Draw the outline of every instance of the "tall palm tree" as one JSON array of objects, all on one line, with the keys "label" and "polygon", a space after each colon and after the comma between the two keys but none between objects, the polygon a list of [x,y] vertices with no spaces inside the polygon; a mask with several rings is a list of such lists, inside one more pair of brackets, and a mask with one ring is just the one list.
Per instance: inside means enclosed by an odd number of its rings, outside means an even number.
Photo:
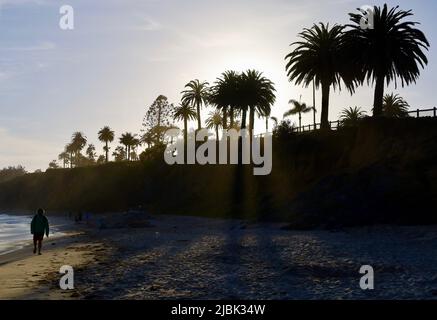
[{"label": "tall palm tree", "polygon": [[365,117],[366,112],[361,110],[361,108],[354,106],[356,107],[351,107],[343,109],[340,115],[340,120],[342,125],[345,126],[354,126],[358,124],[359,120]]},{"label": "tall palm tree", "polygon": [[191,105],[187,102],[182,101],[182,103],[178,105],[175,109],[175,111],[173,117],[174,120],[182,120],[184,123],[184,148],[185,152],[184,155],[186,161],[187,146],[188,136],[188,121],[193,120],[197,118],[197,114],[193,106]]},{"label": "tall palm tree", "polygon": [[262,73],[255,70],[248,70],[241,75],[239,91],[241,102],[239,102],[239,108],[241,108],[242,114],[242,129],[246,129],[246,118],[247,110],[249,110],[249,131],[251,137],[253,135],[255,112],[260,116],[270,113],[271,107],[274,103],[276,98],[274,84],[268,79],[262,75]]},{"label": "tall palm tree", "polygon": [[385,83],[396,82],[398,77],[401,81],[402,86],[415,83],[420,74],[419,64],[422,69],[428,62],[423,50],[428,50],[429,43],[423,32],[414,27],[419,23],[403,20],[413,15],[411,10],[407,11],[400,10],[398,6],[389,9],[386,3],[383,8],[374,6],[373,19],[373,28],[361,28],[361,21],[366,18],[367,12],[360,9],[358,13],[349,13],[352,24],[346,25],[349,29],[344,36],[349,58],[353,66],[360,66],[355,77],[362,83],[366,78],[368,83],[375,83],[374,95],[373,116],[382,116],[384,89]]},{"label": "tall palm tree", "polygon": [[74,156],[75,148],[72,143],[70,143],[65,146],[65,152],[69,154],[69,158],[70,168],[73,168],[74,158],[73,158]]},{"label": "tall palm tree", "polygon": [[[317,88],[321,86],[322,94],[321,129],[329,129],[328,113],[329,115],[329,99],[331,87],[335,88],[340,85],[342,77],[343,66],[344,62],[341,56],[343,40],[343,27],[338,25],[329,28],[329,24],[320,23],[319,25],[315,25],[310,29],[306,29],[298,35],[303,40],[290,44],[298,46],[294,50],[286,56],[287,61],[286,68],[289,81],[299,85],[303,84],[306,88],[314,82]],[[353,86],[347,82],[349,90],[353,91]]]},{"label": "tall palm tree", "polygon": [[271,113],[271,109],[269,107],[269,110],[265,110],[265,113],[263,115],[265,119],[265,124],[266,132],[268,132],[269,125],[269,121]]},{"label": "tall palm tree", "polygon": [[129,161],[130,161],[130,152],[132,147],[135,146],[138,140],[136,139],[136,135],[134,135],[131,133],[128,132],[123,134],[122,135],[119,139],[119,141],[125,148],[126,160]]},{"label": "tall palm tree", "polygon": [[238,92],[241,76],[237,72],[233,71],[227,71],[222,73],[220,77],[216,79],[214,86],[211,88],[210,99],[210,103],[214,105],[219,109],[223,110],[223,126],[225,129],[228,128],[227,118],[229,113],[230,122],[229,127],[232,127],[234,123],[236,114],[235,113],[237,107],[238,109],[239,101],[239,92]]},{"label": "tall palm tree", "polygon": [[70,154],[69,154],[66,149],[65,151],[64,151],[58,155],[58,159],[63,162],[63,168],[67,168],[66,167],[69,163]]},{"label": "tall palm tree", "polygon": [[408,108],[410,107],[408,103],[401,97],[397,94],[386,94],[383,99],[383,116],[388,117],[401,118],[408,117]]},{"label": "tall palm tree", "polygon": [[207,104],[209,97],[209,83],[205,81],[201,82],[197,79],[191,81],[185,85],[186,90],[182,91],[183,96],[182,101],[190,104],[196,107],[197,112],[198,130],[202,129],[201,128],[201,119],[200,110],[202,106]]},{"label": "tall palm tree", "polygon": [[86,146],[87,140],[83,133],[78,131],[74,133],[73,132],[71,145],[74,151],[75,157],[76,166],[79,165],[80,155],[81,150]]},{"label": "tall palm tree", "polygon": [[298,114],[299,116],[299,129],[301,130],[302,127],[301,122],[302,113],[306,113],[312,111],[313,109],[313,107],[309,107],[305,104],[307,103],[302,103],[296,100],[291,99],[289,102],[293,107],[293,108],[285,112],[283,116],[284,118],[293,115]]},{"label": "tall palm tree", "polygon": [[109,128],[111,127],[108,126],[104,126],[98,133],[98,138],[100,141],[105,143],[104,151],[105,151],[106,158],[106,162],[108,162],[108,156],[109,148],[108,143],[113,141],[114,139],[114,131]]},{"label": "tall palm tree", "polygon": [[153,143],[155,139],[154,138],[153,134],[150,130],[146,132],[142,135],[142,136],[140,140],[141,143],[145,143],[147,146],[147,148],[151,148],[150,147]]},{"label": "tall palm tree", "polygon": [[91,163],[95,162],[96,155],[95,150],[95,146],[93,144],[89,144],[86,150],[86,153],[88,157],[88,161],[89,159]]},{"label": "tall palm tree", "polygon": [[207,128],[210,129],[214,129],[216,136],[216,140],[218,143],[219,139],[219,129],[222,128],[223,128],[223,119],[220,111],[218,110],[217,110],[209,113],[209,118],[207,118],[206,123]]}]

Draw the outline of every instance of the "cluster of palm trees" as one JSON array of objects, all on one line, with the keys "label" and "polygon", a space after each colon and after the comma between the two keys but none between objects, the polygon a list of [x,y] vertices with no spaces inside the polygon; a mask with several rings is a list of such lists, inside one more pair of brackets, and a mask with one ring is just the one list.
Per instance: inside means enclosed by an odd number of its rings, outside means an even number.
[{"label": "cluster of palm trees", "polygon": [[[97,156],[95,147],[92,143],[87,145],[87,137],[81,132],[76,132],[72,134],[71,142],[66,145],[63,152],[59,154],[58,158],[61,162],[64,168],[69,166],[70,168],[98,164],[102,164],[109,161],[109,143],[113,142],[115,137],[115,132],[108,126],[104,126],[98,133],[98,139],[104,143],[103,150],[106,154]],[[116,161],[133,161],[138,160],[136,149],[140,144],[140,140],[138,139],[136,134],[125,132],[118,138],[121,145],[116,148],[112,154]],[[50,164],[49,167],[54,169],[58,168],[57,163],[54,159]],[[81,153],[86,146],[85,155]]]},{"label": "cluster of palm trees", "polygon": [[[386,94],[383,99],[382,112],[382,116],[389,118],[404,118],[409,116],[409,105],[402,97],[397,94],[392,93],[390,94]],[[345,126],[354,126],[358,124],[361,119],[367,117],[366,112],[359,107],[354,107],[344,108],[340,114],[340,125]]]},{"label": "cluster of palm trees", "polygon": [[[396,7],[390,9],[385,4],[382,8],[375,6],[373,12],[373,25],[368,28],[362,28],[362,21],[367,19],[368,12],[361,9],[356,13],[350,13],[350,23],[344,26],[319,23],[299,34],[300,40],[293,43],[294,50],[286,56],[286,71],[290,82],[307,87],[312,84],[316,88],[321,88],[322,99],[321,106],[321,129],[329,129],[329,98],[331,90],[345,86],[352,95],[356,88],[366,82],[374,85],[373,116],[403,117],[408,115],[408,104],[398,95],[384,95],[385,86],[400,79],[402,86],[414,83],[420,75],[420,71],[428,62],[424,52],[428,50],[429,44],[424,34],[416,28],[417,23],[404,20],[412,15],[412,11],[404,11]],[[267,131],[269,119],[278,124],[277,118],[269,116],[276,98],[274,84],[259,71],[251,70],[240,72],[230,70],[221,74],[211,86],[207,81],[192,80],[185,85],[180,104],[172,109],[171,118],[176,121],[182,121],[185,144],[187,140],[189,121],[197,121],[197,130],[202,129],[201,109],[209,106],[213,108],[203,126],[213,130],[218,142],[220,129],[248,129],[250,136],[254,134],[255,116],[265,118]],[[71,167],[109,161],[109,145],[114,139],[114,131],[107,126],[98,131],[98,139],[104,143],[104,155],[96,156],[95,148],[92,144],[88,145],[85,156],[81,153],[87,144],[87,138],[80,132],[75,132],[70,142],[59,156],[64,166]],[[120,144],[112,154],[116,161],[138,160],[137,147],[144,143],[149,147],[162,143],[157,137],[155,128],[151,128],[140,137],[127,131],[119,139]],[[289,100],[292,108],[285,113],[284,117],[297,114],[299,118],[299,127],[301,127],[302,114],[313,111],[315,120],[316,109],[296,100]],[[341,123],[345,125],[354,124],[366,115],[359,107],[344,109],[340,116]]]},{"label": "cluster of palm trees", "polygon": [[193,80],[186,84],[185,89],[182,93],[182,101],[175,109],[174,116],[174,120],[182,120],[184,123],[184,139],[187,140],[188,121],[193,120],[197,120],[197,128],[199,131],[202,127],[202,123],[200,114],[201,108],[209,105],[215,109],[211,112],[205,122],[205,127],[209,129],[213,129],[217,140],[219,140],[219,129],[247,129],[247,115],[249,115],[249,124],[248,128],[250,135],[253,135],[255,120],[255,116],[269,118],[271,110],[276,98],[274,84],[260,72],[255,70],[248,70],[241,73],[234,71],[227,71],[221,74],[211,87],[207,81]]},{"label": "cluster of palm trees", "polygon": [[[271,108],[275,101],[275,91],[274,84],[261,73],[255,70],[248,70],[241,73],[234,71],[225,71],[211,87],[207,81],[193,80],[186,84],[182,94],[181,103],[173,109],[172,118],[176,121],[183,121],[184,127],[184,139],[186,144],[188,131],[188,121],[197,120],[197,130],[202,130],[201,109],[209,106],[213,108],[205,122],[204,128],[211,129],[215,132],[215,137],[218,142],[220,129],[246,129],[247,115],[249,115],[249,131],[252,136],[254,128],[255,116],[264,117],[268,120],[271,112]],[[86,150],[86,156],[82,154],[82,150],[87,146],[87,139],[82,132],[75,132],[72,136],[71,142],[66,145],[64,151],[57,157],[63,164],[64,168],[68,166],[74,167],[105,163],[109,161],[109,144],[114,141],[115,135],[113,130],[106,125],[98,133],[98,139],[105,144],[103,148],[105,154],[97,157],[94,145],[89,144]],[[119,139],[121,145],[117,146],[112,154],[115,161],[134,161],[139,159],[136,148],[145,143],[149,147],[162,143],[156,138],[161,135],[154,134],[155,127],[151,129],[138,138],[137,134],[127,132],[122,134]],[[56,161],[50,162],[50,168],[56,168]],[[172,123],[168,128],[177,128]]]},{"label": "cluster of palm trees", "polygon": [[417,22],[405,21],[407,17],[412,16],[411,10],[407,11],[400,10],[398,6],[390,9],[386,4],[382,7],[373,7],[373,25],[367,28],[363,28],[362,21],[367,21],[368,12],[359,8],[357,13],[350,13],[350,24],[343,26],[320,23],[308,29],[304,29],[299,35],[301,40],[291,44],[296,48],[286,56],[286,70],[290,81],[307,87],[312,84],[321,88],[322,95],[321,122],[321,129],[329,129],[329,122],[328,118],[330,89],[340,88],[342,84],[352,93],[365,82],[374,86],[373,117],[383,116],[384,92],[385,86],[400,79],[402,86],[415,83],[420,74],[420,67],[424,67],[428,62],[424,51],[428,49],[429,44],[423,32],[416,28]]}]

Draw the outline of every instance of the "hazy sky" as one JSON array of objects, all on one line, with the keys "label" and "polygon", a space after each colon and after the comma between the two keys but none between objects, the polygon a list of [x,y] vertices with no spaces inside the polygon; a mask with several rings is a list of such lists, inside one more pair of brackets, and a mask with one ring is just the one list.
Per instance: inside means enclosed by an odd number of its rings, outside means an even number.
[{"label": "hazy sky", "polygon": [[[139,132],[146,109],[160,93],[166,95],[171,102],[178,103],[185,83],[196,78],[213,82],[220,73],[228,69],[242,70],[253,68],[261,71],[276,84],[277,101],[271,114],[281,119],[290,98],[298,99],[302,94],[302,100],[312,104],[312,90],[292,85],[286,78],[284,57],[290,50],[289,44],[296,40],[299,32],[317,22],[344,23],[348,21],[347,13],[363,5],[384,3],[346,0],[309,0],[305,1],[283,0],[171,0],[73,0],[67,1],[47,0],[0,0],[0,167],[21,164],[31,171],[39,168],[45,170],[50,160],[57,158],[74,131],[83,131],[90,141],[96,145],[98,153],[103,153],[101,144],[97,139],[97,131],[105,125],[110,125],[119,136],[122,132]],[[428,108],[437,106],[433,92],[437,78],[436,55],[433,45],[437,39],[436,22],[437,2],[433,0],[387,1],[391,5],[399,4],[402,9],[414,9],[414,21],[419,21],[431,44],[428,55],[429,63],[416,85],[396,90],[415,108]],[[358,105],[370,112],[373,99],[373,89],[366,87],[358,90],[353,97],[347,91],[331,93],[330,120],[336,120],[341,108]],[[75,29],[67,32],[59,28],[59,8],[66,3],[74,7]],[[304,124],[311,123],[312,115],[304,115]],[[321,106],[319,93],[316,106]],[[263,124],[258,122],[258,129],[263,128]]]}]

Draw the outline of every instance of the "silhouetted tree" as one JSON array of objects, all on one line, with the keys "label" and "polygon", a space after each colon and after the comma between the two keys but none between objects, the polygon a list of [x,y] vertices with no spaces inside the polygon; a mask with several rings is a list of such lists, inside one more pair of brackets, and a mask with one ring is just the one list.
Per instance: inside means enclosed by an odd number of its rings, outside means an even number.
[{"label": "silhouetted tree", "polygon": [[4,168],[0,170],[0,183],[3,182],[25,175],[27,172],[23,166],[19,165],[17,166],[11,166]]},{"label": "silhouetted tree", "polygon": [[361,108],[354,106],[356,107],[351,107],[343,109],[340,115],[340,119],[341,125],[346,126],[355,126],[358,124],[359,120],[365,117],[366,112],[361,110]]},{"label": "silhouetted tree", "polygon": [[345,35],[345,42],[351,67],[358,66],[355,70],[357,79],[362,83],[365,79],[375,84],[373,115],[378,116],[383,115],[383,102],[385,81],[388,84],[394,80],[396,85],[396,78],[400,78],[402,86],[415,83],[420,74],[419,66],[424,68],[428,61],[423,50],[428,50],[429,44],[423,32],[414,27],[419,23],[403,20],[413,15],[411,10],[407,11],[400,10],[398,6],[389,9],[386,3],[382,8],[374,5],[373,20],[373,28],[361,28],[361,21],[366,18],[367,12],[361,9],[356,13],[349,14],[352,24],[347,25],[349,28]]},{"label": "silhouetted tree", "polygon": [[63,168],[67,168],[65,167],[68,166],[70,159],[70,155],[66,150],[64,151],[58,155],[58,159],[63,162]]},{"label": "silhouetted tree", "polygon": [[86,150],[86,152],[88,159],[91,163],[94,163],[95,161],[96,155],[95,150],[95,146],[93,144],[89,144]]},{"label": "silhouetted tree", "polygon": [[274,93],[275,91],[274,84],[268,79],[262,75],[262,73],[255,70],[248,70],[241,75],[239,87],[239,91],[241,102],[239,106],[242,112],[242,129],[246,129],[246,113],[249,108],[249,132],[251,137],[253,134],[255,112],[260,116],[270,113],[271,107],[275,101],[276,98]]},{"label": "silhouetted tree", "polygon": [[173,104],[169,104],[167,97],[161,95],[157,97],[157,98],[148,109],[145,116],[143,120],[143,135],[149,133],[153,138],[154,144],[159,143],[163,140],[164,135],[166,131],[170,126],[173,118],[174,108]]},{"label": "silhouetted tree", "polygon": [[153,135],[150,131],[146,131],[141,137],[141,143],[145,143],[147,146],[147,148],[150,148],[154,141],[153,136]]},{"label": "silhouetted tree", "polygon": [[115,162],[120,162],[126,160],[126,154],[125,147],[121,146],[117,146],[112,154],[114,157]]},{"label": "silhouetted tree", "polygon": [[137,138],[136,140],[136,135],[134,135],[130,133],[125,133],[119,138],[119,142],[123,145],[125,146],[125,150],[126,160],[130,161],[131,148],[136,146],[139,142]]},{"label": "silhouetted tree", "polygon": [[79,165],[81,153],[80,153],[85,146],[87,142],[87,140],[83,133],[81,132],[75,132],[74,134],[73,132],[72,138],[71,145],[74,151],[75,157],[75,163],[77,167]]},{"label": "silhouetted tree", "polygon": [[174,120],[183,120],[184,124],[184,133],[183,131],[184,139],[184,149],[185,151],[184,156],[185,161],[186,159],[187,148],[188,134],[188,121],[196,119],[197,115],[195,110],[193,106],[191,105],[186,101],[181,101],[183,102],[176,107],[176,108],[173,116]]},{"label": "silhouetted tree", "polygon": [[202,106],[206,106],[208,102],[209,96],[209,83],[205,81],[201,82],[197,79],[191,81],[185,85],[186,90],[182,91],[182,101],[196,107],[197,114],[198,128],[199,131],[202,128],[200,111]]},{"label": "silhouetted tree", "polygon": [[214,105],[219,109],[223,111],[223,128],[228,128],[227,117],[228,119],[228,108],[229,112],[230,123],[229,127],[233,127],[235,116],[235,111],[238,107],[240,97],[238,92],[241,75],[234,71],[227,71],[222,73],[221,77],[217,78],[214,85],[211,89],[210,99],[210,103]]},{"label": "silhouetted tree", "polygon": [[106,156],[104,155],[99,155],[99,156],[96,161],[96,164],[99,165],[104,164],[106,161]]},{"label": "silhouetted tree", "polygon": [[[327,25],[320,23],[319,25],[315,25],[310,29],[305,29],[299,35],[302,40],[291,44],[297,46],[295,50],[290,53],[286,56],[287,61],[286,68],[290,82],[307,87],[314,82],[317,88],[321,86],[322,90],[322,101],[321,124],[321,129],[329,129],[329,123],[328,117],[329,111],[329,98],[331,85],[335,89],[341,82],[341,76],[345,62],[342,58],[343,42],[343,26],[335,25],[331,28]],[[348,88],[353,91],[353,85],[349,83]]]},{"label": "silhouetted tree", "polygon": [[396,94],[391,93],[393,94],[388,94],[384,96],[383,103],[383,116],[388,117],[401,118],[408,117],[408,111],[409,105],[403,98]]},{"label": "silhouetted tree", "polygon": [[65,152],[69,154],[69,160],[70,168],[73,168],[74,158],[75,147],[74,147],[72,143],[70,143],[65,146]]},{"label": "silhouetted tree", "polygon": [[217,143],[219,140],[219,129],[223,127],[223,119],[220,111],[218,110],[217,110],[209,113],[209,116],[206,121],[206,126],[208,129],[212,129],[215,131],[216,139]]},{"label": "silhouetted tree", "polygon": [[106,157],[105,159],[107,163],[109,161],[108,156],[109,151],[110,149],[108,145],[108,143],[113,141],[114,139],[114,131],[109,128],[111,127],[108,126],[104,126],[98,133],[98,138],[100,141],[105,143],[104,149]]},{"label": "silhouetted tree", "polygon": [[56,160],[52,160],[49,164],[48,169],[59,169],[59,165],[57,164]]},{"label": "silhouetted tree", "polygon": [[296,100],[291,99],[289,102],[293,107],[293,108],[285,112],[283,116],[284,118],[293,115],[298,114],[299,118],[299,128],[301,131],[302,125],[301,123],[302,113],[306,113],[312,111],[313,109],[313,107],[309,107],[305,104],[307,103],[302,103]]}]

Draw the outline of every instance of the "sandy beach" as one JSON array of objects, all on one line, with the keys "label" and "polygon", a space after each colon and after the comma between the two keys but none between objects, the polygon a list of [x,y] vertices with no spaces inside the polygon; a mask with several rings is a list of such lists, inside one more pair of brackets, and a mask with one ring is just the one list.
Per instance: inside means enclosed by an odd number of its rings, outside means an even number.
[{"label": "sandy beach", "polygon": [[[60,239],[45,241],[45,249],[42,256],[34,256],[28,248],[0,257],[0,299],[7,299],[437,299],[437,227],[397,227],[385,226],[328,231],[321,230],[307,231],[286,231],[283,224],[250,223],[238,220],[211,219],[198,217],[165,215],[125,221],[125,225],[121,227],[122,215],[104,215],[106,225],[103,229],[83,226]],[[65,264],[73,266],[75,271],[75,290],[59,290],[59,267]],[[371,265],[375,272],[375,290],[364,291],[359,288],[359,270],[362,265]]]}]

